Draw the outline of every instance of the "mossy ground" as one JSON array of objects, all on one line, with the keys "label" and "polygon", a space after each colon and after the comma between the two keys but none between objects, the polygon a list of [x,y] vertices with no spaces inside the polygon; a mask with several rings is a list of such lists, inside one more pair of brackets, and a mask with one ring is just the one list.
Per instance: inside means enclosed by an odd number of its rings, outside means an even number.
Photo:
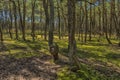
[{"label": "mossy ground", "polygon": [[[87,43],[83,43],[79,41],[77,41],[77,50],[76,55],[80,57],[82,59],[87,59],[87,60],[96,64],[99,62],[109,64],[113,66],[118,67],[120,70],[120,49],[117,45],[118,41],[114,39],[110,40],[113,42],[113,45],[109,45],[104,38],[103,38],[101,42],[98,42],[97,39],[93,39],[92,41],[88,41]],[[11,39],[6,37],[4,41],[4,46],[8,49],[0,51],[0,54],[8,54],[14,56],[14,57],[19,59],[20,58],[30,57],[37,56],[41,56],[42,54],[46,54],[50,55],[48,49],[48,42],[46,41],[38,35],[36,40],[37,41],[33,42],[30,37],[27,37],[27,41],[17,40],[11,40]],[[69,68],[71,66],[65,65],[64,67],[60,68],[58,72],[57,71],[58,76],[58,80],[118,80],[120,79],[119,77],[120,75],[116,75],[111,73],[112,78],[111,76],[110,78],[104,74],[103,74],[98,71],[96,71],[88,65],[84,64],[81,63],[81,65],[84,67],[74,72],[70,71]],[[63,39],[59,40],[58,37],[55,36],[54,39],[54,41],[58,44],[60,48],[60,53],[58,54],[65,56],[69,54],[67,49],[68,45],[68,39],[66,37]],[[50,60],[51,63],[54,63],[52,62],[54,61]]]}]

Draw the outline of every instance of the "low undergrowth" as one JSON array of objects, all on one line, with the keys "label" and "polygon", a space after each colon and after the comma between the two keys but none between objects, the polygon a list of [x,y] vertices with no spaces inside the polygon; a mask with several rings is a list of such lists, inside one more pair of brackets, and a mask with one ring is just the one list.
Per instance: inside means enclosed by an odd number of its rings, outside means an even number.
[{"label": "low undergrowth", "polygon": [[[115,44],[119,41],[113,40],[112,39],[113,45],[109,45],[108,43],[103,40],[103,42],[97,42],[97,40],[93,40],[93,41],[85,43],[81,43],[80,41],[77,41],[77,51],[76,55],[81,59],[85,60],[89,60],[88,61],[98,65],[99,63],[101,67],[101,63],[102,64],[113,67],[112,69],[114,70],[114,66],[116,69],[116,67],[120,69],[120,48]],[[0,54],[4,55],[4,54],[8,55],[12,55],[11,56],[19,59],[20,58],[31,57],[36,56],[36,57],[40,56],[44,54],[50,55],[48,49],[48,42],[40,38],[41,39],[38,39],[34,42],[30,40],[25,41],[19,40],[20,41],[14,40],[12,40],[8,38],[8,39],[5,40],[3,45],[0,45]],[[94,68],[92,65],[88,65],[80,62],[80,64],[83,66],[79,69],[75,69],[77,70],[73,71],[69,68],[75,67],[67,65],[66,66],[59,69],[57,73],[57,80],[118,80],[120,79],[120,75],[116,73],[109,72],[109,69],[106,67],[103,68],[103,67]],[[68,48],[68,42],[67,38],[62,39],[64,40],[59,40],[56,36],[54,41],[58,44],[60,48],[60,52],[59,54],[67,57],[68,53],[67,46]],[[106,75],[107,73],[103,71],[108,71],[110,74],[110,76]],[[4,48],[1,48],[1,46],[4,46]],[[51,60],[50,62],[52,63]]]}]

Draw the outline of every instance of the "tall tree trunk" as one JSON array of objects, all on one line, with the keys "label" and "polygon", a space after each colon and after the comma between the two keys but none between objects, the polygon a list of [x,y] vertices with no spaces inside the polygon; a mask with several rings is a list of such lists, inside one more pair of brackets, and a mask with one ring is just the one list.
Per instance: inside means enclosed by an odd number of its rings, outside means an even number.
[{"label": "tall tree trunk", "polygon": [[113,11],[112,2],[110,4],[111,7],[110,12],[110,22],[109,35],[110,39],[112,35],[112,31],[113,21],[113,13],[112,15]]},{"label": "tall tree trunk", "polygon": [[[22,31],[22,39],[25,40],[25,28],[23,24],[23,20],[21,12],[21,5],[19,0],[18,1],[18,9],[20,20],[20,24]],[[23,8],[24,8],[24,7],[23,6]]]},{"label": "tall tree trunk", "polygon": [[11,4],[9,4],[10,14],[9,12],[10,20],[9,29],[9,33],[11,40],[13,38],[12,34],[11,30],[12,32],[13,21],[12,23],[13,19],[12,13]]},{"label": "tall tree trunk", "polygon": [[47,28],[49,28],[49,19],[48,6],[48,0],[43,0],[43,6],[45,13],[45,19],[46,17],[45,21],[44,32],[44,39],[47,40]]},{"label": "tall tree trunk", "polygon": [[99,35],[98,42],[99,42],[101,38],[103,33],[102,33],[101,20],[101,11],[100,7],[98,7],[98,11],[99,19]]},{"label": "tall tree trunk", "polygon": [[49,0],[50,6],[50,21],[49,34],[49,40],[48,38],[49,42],[48,41],[49,46],[53,45],[53,40],[54,36],[53,38],[54,25],[54,4],[53,0]]},{"label": "tall tree trunk", "polygon": [[[39,32],[40,35],[41,33],[41,38],[43,38],[43,25],[42,20],[43,16],[42,7],[40,7],[40,19],[39,23],[40,21],[39,26],[40,30],[38,30]],[[40,0],[40,4],[41,6],[41,2]],[[43,6],[43,5],[42,4],[42,6]]]},{"label": "tall tree trunk", "polygon": [[58,18],[59,22],[58,20],[58,31],[59,39],[61,39],[61,25],[60,21],[61,23],[60,12],[59,8],[60,8],[58,0],[57,1],[57,5],[59,6],[57,6]]},{"label": "tall tree trunk", "polygon": [[[79,30],[79,36],[78,36],[78,40],[80,40],[80,36],[81,36],[81,40],[83,42],[83,27],[82,28],[84,21],[85,18],[84,17],[85,17],[85,15],[83,15],[84,14],[83,6],[81,6],[81,8],[80,8],[80,20],[79,23],[80,23],[78,31]],[[80,34],[81,34],[81,35]]]},{"label": "tall tree trunk", "polygon": [[31,25],[32,25],[31,32],[32,40],[35,41],[35,18],[34,18],[35,6],[36,0],[33,0],[32,5],[32,9],[31,20],[32,20]]},{"label": "tall tree trunk", "polygon": [[66,28],[68,25],[67,24],[67,20],[66,16],[64,12],[64,8],[61,2],[60,1],[60,6],[61,12],[64,22],[63,21],[64,25],[63,27],[61,26],[63,28],[62,31],[63,31],[62,34],[62,39],[64,35],[65,37],[66,32]]},{"label": "tall tree trunk", "polygon": [[25,23],[26,11],[26,0],[23,0],[23,18],[22,31],[22,37],[24,41],[26,40],[25,33]]},{"label": "tall tree trunk", "polygon": [[87,2],[85,0],[85,16],[86,14],[85,21],[85,39],[84,37],[85,41],[84,39],[85,43],[87,42],[87,38],[88,26],[88,13],[87,6]]},{"label": "tall tree trunk", "polygon": [[[108,37],[107,30],[107,26],[108,28],[107,23],[107,11],[106,13],[104,12],[108,10],[106,10],[105,2],[106,1],[102,0],[103,4],[102,8],[103,6],[103,17],[102,15],[103,19],[103,27],[105,34],[105,36],[109,44],[112,44]],[[106,17],[106,18],[105,19],[105,17]],[[105,21],[106,21],[106,22],[105,23]]]},{"label": "tall tree trunk", "polygon": [[14,19],[15,23],[14,21],[15,31],[15,39],[19,40],[18,39],[18,33],[17,20],[17,11],[16,7],[17,7],[15,2],[13,1],[12,0],[13,4],[14,15]]},{"label": "tall tree trunk", "polygon": [[89,30],[89,41],[91,41],[92,35],[92,5],[90,3],[90,23],[89,27],[90,25]]},{"label": "tall tree trunk", "polygon": [[68,0],[68,26],[69,40],[69,58],[71,63],[74,63],[74,56],[76,52],[76,47],[75,34],[75,19],[76,21],[75,16],[75,1],[77,0]]}]

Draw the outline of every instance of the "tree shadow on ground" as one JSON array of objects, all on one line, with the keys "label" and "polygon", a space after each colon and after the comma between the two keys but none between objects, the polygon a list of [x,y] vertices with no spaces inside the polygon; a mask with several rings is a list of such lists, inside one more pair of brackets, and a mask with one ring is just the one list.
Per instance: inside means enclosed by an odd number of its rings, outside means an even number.
[{"label": "tree shadow on ground", "polygon": [[0,80],[15,80],[16,77],[18,79],[16,80],[21,80],[22,77],[23,79],[24,80],[31,80],[32,78],[35,79],[33,78],[38,78],[38,80],[40,79],[41,80],[56,80],[57,76],[56,72],[57,70],[60,66],[55,64],[50,63],[48,60],[50,60],[52,57],[48,55],[40,56],[42,57],[37,57],[23,58],[17,59],[9,55],[3,55],[5,56],[0,56]]},{"label": "tree shadow on ground", "polygon": [[48,50],[48,47],[45,47],[49,45],[45,42],[47,41],[35,41],[27,40],[25,41],[19,40],[19,42],[25,44],[30,48],[33,50],[40,50],[42,48]]},{"label": "tree shadow on ground", "polygon": [[[77,49],[76,55],[77,55],[81,58],[92,58],[90,57],[95,58],[105,58],[101,56],[100,56],[97,54],[86,51],[85,50]],[[68,49],[66,48],[62,48],[61,51],[62,54],[63,52],[63,55],[68,57],[68,53],[67,55],[68,51]]]},{"label": "tree shadow on ground", "polygon": [[46,49],[47,47],[46,48],[47,44],[39,42],[40,41],[33,41],[35,42],[28,40],[24,41],[20,40],[18,41],[17,41],[14,43],[6,43],[1,47],[0,45],[0,52],[4,53],[8,51],[9,51],[10,54],[13,54],[13,52],[16,56],[18,54],[18,50],[20,55],[23,54],[23,55],[36,54],[34,55],[41,53],[40,49],[41,51],[41,48],[44,49],[48,50]]},{"label": "tree shadow on ground", "polygon": [[19,42],[25,44],[30,48],[34,50],[42,49],[41,48],[41,43],[37,41],[33,41],[27,40],[25,41],[19,40]]},{"label": "tree shadow on ground", "polygon": [[[93,42],[88,42],[90,43],[85,43],[84,45],[97,46],[109,46],[109,44],[105,43],[95,42],[97,43]],[[83,45],[83,44],[82,43],[82,45]]]},{"label": "tree shadow on ground", "polygon": [[82,50],[79,49],[78,51],[77,49],[77,53],[79,54],[76,54],[80,56],[78,57],[85,58],[96,58],[94,59],[99,58],[105,58],[103,56],[99,56],[98,54],[86,51]]},{"label": "tree shadow on ground", "polygon": [[[111,59],[109,58],[116,59],[120,59],[120,55],[119,54],[115,54],[115,55],[112,53],[105,56],[100,56],[96,53],[97,54],[89,52],[88,51],[80,50],[81,49],[77,50],[76,54],[79,58],[78,57],[78,62],[81,64],[82,63],[88,66],[97,72],[104,75],[108,77],[114,77],[112,76],[117,77],[119,78],[120,74],[119,70],[120,72],[120,68],[115,65],[111,63],[108,64],[107,62],[104,62],[98,59],[103,59],[107,57],[108,60],[108,58]],[[60,51],[65,52],[62,54],[68,57],[67,52],[68,54],[68,49],[66,48],[65,50],[65,48]],[[91,60],[88,58],[93,58]]]},{"label": "tree shadow on ground", "polygon": [[8,47],[5,46],[5,44],[0,44],[0,52],[9,51]]},{"label": "tree shadow on ground", "polygon": [[106,55],[107,60],[108,59],[112,59],[115,60],[120,59],[120,54],[112,53],[110,53]]},{"label": "tree shadow on ground", "polygon": [[[51,62],[49,61],[52,61],[52,57],[49,55],[47,55],[47,54],[40,51],[41,49],[41,45],[42,47],[42,48],[46,49],[47,44],[45,43],[36,42],[28,41],[18,41],[14,44],[15,43],[5,44],[5,45],[1,47],[1,51],[3,56],[0,56],[0,80],[30,80],[34,79],[34,78],[38,80],[56,80],[57,78],[57,69],[62,65],[64,64],[59,64],[63,62],[58,63],[54,64]],[[13,55],[12,52],[9,54],[5,55],[4,51],[6,52],[8,50],[13,50],[15,51]],[[16,51],[17,49],[18,51],[18,52]],[[22,42],[22,46],[21,44]],[[37,53],[37,57],[36,55]]]}]

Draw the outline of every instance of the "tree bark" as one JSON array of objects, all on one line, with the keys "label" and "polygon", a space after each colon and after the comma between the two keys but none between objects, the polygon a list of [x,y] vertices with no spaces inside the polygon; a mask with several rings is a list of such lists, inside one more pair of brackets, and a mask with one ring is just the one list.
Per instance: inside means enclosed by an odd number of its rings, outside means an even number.
[{"label": "tree bark", "polygon": [[45,21],[44,32],[44,39],[47,40],[47,28],[49,28],[49,19],[48,6],[48,0],[43,0],[43,6],[45,13],[45,19],[46,17]]},{"label": "tree bark", "polygon": [[16,7],[17,7],[15,2],[13,1],[12,0],[13,5],[14,15],[14,19],[15,23],[14,21],[15,31],[15,39],[19,40],[18,39],[18,34],[17,21],[17,11]]},{"label": "tree bark", "polygon": [[54,4],[53,0],[49,0],[50,6],[50,21],[49,34],[49,42],[48,43],[50,47],[53,43],[53,40],[54,36],[53,38],[54,25]]},{"label": "tree bark", "polygon": [[12,34],[11,30],[12,31],[13,24],[12,20],[13,21],[12,11],[10,2],[9,4],[10,14],[9,12],[10,20],[9,29],[9,33],[11,40],[13,38]]},{"label": "tree bark", "polygon": [[32,21],[31,24],[32,25],[31,32],[32,40],[35,41],[35,23],[34,12],[35,12],[34,9],[35,11],[35,6],[36,0],[33,0],[32,3],[32,8],[31,21]]},{"label": "tree bark", "polygon": [[58,4],[57,8],[58,18],[58,31],[59,39],[61,39],[61,22],[60,24],[61,20],[60,13],[59,7],[60,8],[58,0],[57,1],[57,6]]},{"label": "tree bark", "polygon": [[75,16],[75,0],[68,0],[68,26],[69,40],[69,58],[71,63],[74,63],[74,56],[76,52],[76,47],[75,34],[75,19],[76,21]]}]

